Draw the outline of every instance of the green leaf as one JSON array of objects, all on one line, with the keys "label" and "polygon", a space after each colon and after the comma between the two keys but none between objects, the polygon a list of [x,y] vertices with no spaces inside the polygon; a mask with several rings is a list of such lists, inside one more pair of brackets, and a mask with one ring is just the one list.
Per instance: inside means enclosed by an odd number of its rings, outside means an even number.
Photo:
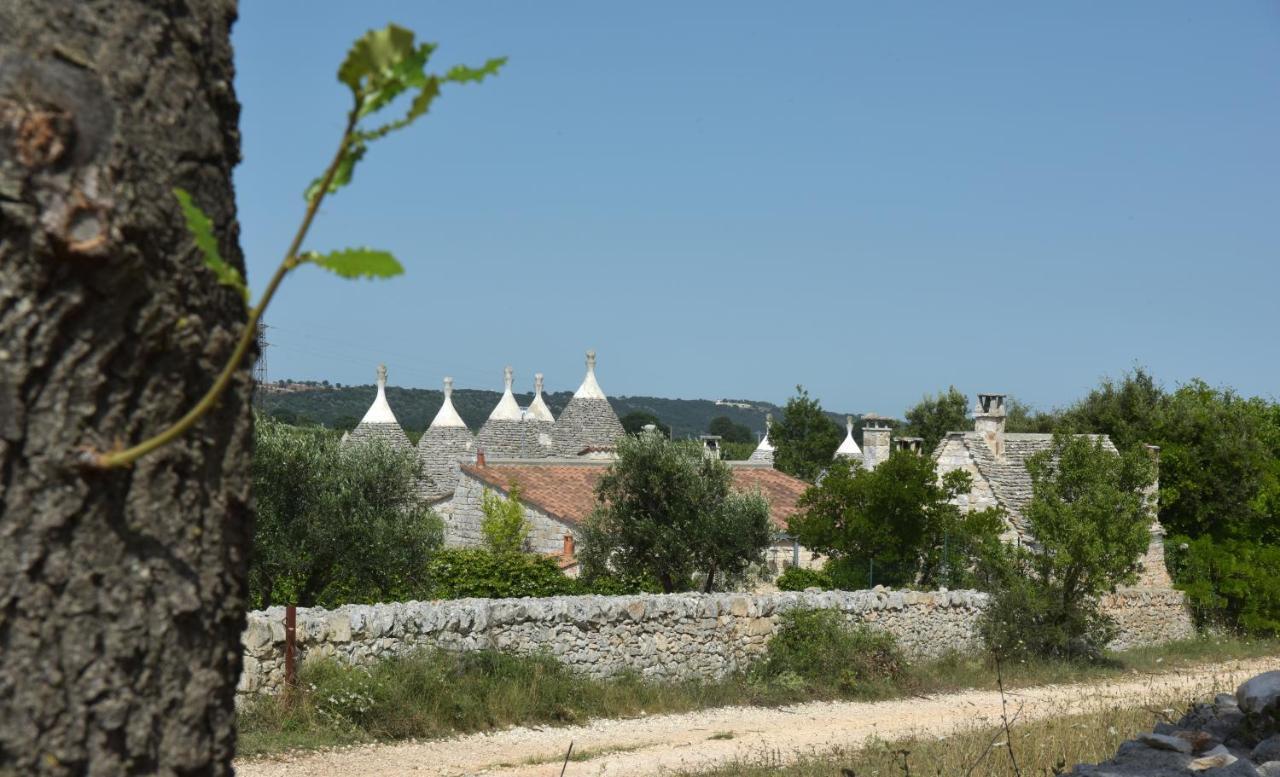
[{"label": "green leaf", "polygon": [[346,278],[388,278],[403,274],[404,270],[402,266],[389,252],[365,248],[348,248],[324,254],[316,252],[307,252],[302,258]]},{"label": "green leaf", "polygon": [[380,30],[371,30],[355,42],[338,71],[338,79],[358,94],[364,91],[367,83],[382,76],[391,70],[399,63],[415,53],[413,32],[393,23]]},{"label": "green leaf", "polygon": [[425,71],[426,62],[434,47],[430,44],[424,44],[417,49],[408,54],[403,60],[396,63],[384,73],[371,76],[365,88],[359,95],[360,102],[358,116],[363,117],[378,111],[408,89],[423,86],[427,79]]},{"label": "green leaf", "polygon": [[249,292],[240,272],[221,257],[213,231],[212,221],[194,202],[189,193],[180,188],[174,188],[173,192],[183,213],[187,227],[197,247],[203,253],[205,266],[213,271],[219,283],[237,289],[248,303]]},{"label": "green leaf", "polygon": [[391,132],[407,126],[427,112],[431,104],[440,92],[440,81],[437,77],[433,76],[428,79],[412,102],[409,110],[404,118],[383,125],[373,130],[359,132],[358,137],[364,141],[380,139]]},{"label": "green leaf", "polygon": [[462,65],[458,65],[450,69],[442,79],[447,82],[461,83],[474,82],[481,82],[487,77],[495,75],[507,63],[508,57],[490,58],[481,68],[472,68]]},{"label": "green leaf", "polygon": [[[367,151],[367,147],[362,136],[358,136],[353,138],[338,165],[326,193],[334,194],[342,187],[350,183],[355,166],[363,157]],[[318,177],[313,180],[304,193],[304,198],[309,204],[318,193],[322,182],[322,178]]]}]

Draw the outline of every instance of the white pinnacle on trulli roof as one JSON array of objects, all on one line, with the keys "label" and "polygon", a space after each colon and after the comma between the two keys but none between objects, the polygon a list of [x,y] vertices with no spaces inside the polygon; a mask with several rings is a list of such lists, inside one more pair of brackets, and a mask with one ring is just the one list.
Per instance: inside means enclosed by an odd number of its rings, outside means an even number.
[{"label": "white pinnacle on trulli roof", "polygon": [[763,452],[770,452],[774,451],[774,447],[771,444],[769,438],[769,434],[772,424],[772,419],[771,414],[766,414],[766,431],[764,436],[757,447],[756,451]]},{"label": "white pinnacle on trulli roof", "polygon": [[385,364],[380,364],[377,371],[377,393],[374,401],[362,419],[360,423],[398,423],[387,401],[386,395],[387,371]]},{"label": "white pinnacle on trulli roof", "polygon": [[522,417],[522,412],[512,393],[514,376],[513,369],[509,366],[504,369],[504,378],[505,386],[504,393],[499,402],[489,416],[489,420],[507,420],[520,421]]},{"label": "white pinnacle on trulli roof", "polygon": [[607,399],[596,379],[594,369],[595,371],[596,354],[594,350],[589,350],[586,354],[587,373],[581,385],[573,396],[577,398],[600,399]]},{"label": "white pinnacle on trulli roof", "polygon": [[535,376],[535,395],[528,409],[528,413],[532,419],[541,421],[554,422],[554,417],[551,411],[543,399],[543,374],[538,372]]},{"label": "white pinnacle on trulli roof", "polygon": [[443,381],[443,404],[432,421],[429,427],[459,427],[466,428],[466,424],[457,412],[450,398],[453,390],[453,377],[445,377]]},{"label": "white pinnacle on trulli roof", "polygon": [[863,455],[853,438],[853,416],[846,416],[846,423],[847,434],[845,439],[838,448],[835,455],[855,458],[859,458]]}]

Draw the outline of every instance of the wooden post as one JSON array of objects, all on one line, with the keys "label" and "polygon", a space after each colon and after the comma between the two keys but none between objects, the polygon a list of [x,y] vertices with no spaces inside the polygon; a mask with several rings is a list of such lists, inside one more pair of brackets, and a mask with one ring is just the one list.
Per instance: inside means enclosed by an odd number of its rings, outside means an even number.
[{"label": "wooden post", "polygon": [[285,686],[284,691],[286,700],[291,699],[297,684],[296,649],[296,606],[291,604],[286,606],[285,617]]}]

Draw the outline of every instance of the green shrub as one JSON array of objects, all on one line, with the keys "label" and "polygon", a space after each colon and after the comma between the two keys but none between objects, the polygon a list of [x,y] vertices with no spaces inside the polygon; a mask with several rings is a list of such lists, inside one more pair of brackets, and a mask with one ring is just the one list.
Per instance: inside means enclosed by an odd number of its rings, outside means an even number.
[{"label": "green shrub", "polygon": [[580,579],[576,581],[579,593],[592,595],[613,596],[630,595],[644,593],[661,593],[661,587],[656,580],[635,576],[629,576],[616,574],[601,574],[587,580]]},{"label": "green shrub", "polygon": [[428,562],[426,571],[431,599],[545,597],[580,593],[581,587],[577,581],[565,575],[554,558],[530,553],[497,553],[481,548],[452,548],[436,552]]},{"label": "green shrub", "polygon": [[512,484],[509,489],[509,494],[506,498],[486,488],[482,494],[481,507],[482,512],[481,531],[488,549],[496,553],[516,553],[525,550],[526,541],[531,528],[524,515],[524,508],[520,501],[520,490],[518,485]]},{"label": "green shrub", "polygon": [[1184,537],[1171,538],[1166,544],[1169,566],[1177,585],[1186,591],[1199,624],[1220,627],[1260,636],[1280,635],[1280,546],[1245,540],[1224,540],[1215,542],[1210,536],[1204,536],[1194,540]]},{"label": "green shrub", "polygon": [[906,677],[906,664],[892,635],[871,630],[864,626],[850,626],[840,612],[829,610],[793,609],[780,614],[780,627],[769,643],[766,654],[752,670],[756,680],[790,686],[821,694],[878,694]]},{"label": "green shrub", "polygon": [[1107,645],[1116,635],[1115,623],[1088,600],[1065,602],[1059,585],[1030,580],[1015,573],[1007,576],[996,588],[979,621],[979,630],[987,646],[1002,659],[1019,659],[1038,658],[1058,660],[1101,660]]},{"label": "green shrub", "polygon": [[797,567],[789,567],[776,579],[776,585],[780,590],[789,591],[802,591],[812,587],[827,590],[833,588],[831,577],[823,570],[806,569]]}]

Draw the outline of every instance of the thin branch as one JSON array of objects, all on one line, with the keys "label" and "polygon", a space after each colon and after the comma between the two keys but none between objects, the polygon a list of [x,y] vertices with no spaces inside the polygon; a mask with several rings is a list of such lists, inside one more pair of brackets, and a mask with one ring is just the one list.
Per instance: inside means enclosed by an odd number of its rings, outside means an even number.
[{"label": "thin branch", "polygon": [[559,777],[564,777],[565,772],[571,756],[573,749],[574,743],[572,739],[567,750],[561,772]]},{"label": "thin branch", "polygon": [[168,444],[182,435],[218,404],[255,339],[259,320],[286,275],[301,263],[298,253],[351,141],[357,120],[357,111],[353,108],[348,115],[348,122],[338,149],[324,174],[317,194],[309,203],[303,219],[281,263],[272,277],[258,304],[251,309],[244,329],[234,351],[214,383],[198,403],[179,420],[155,436],[124,450],[101,453],[90,449],[82,450],[78,455],[78,461],[82,466],[93,469],[109,469],[129,466],[140,457]]},{"label": "thin branch", "polygon": [[1005,744],[1012,766],[1017,777],[1023,777],[1017,762],[1012,743],[1011,724],[1007,711],[1007,701],[1002,678],[1002,665],[998,651],[995,651],[995,659],[998,688],[1000,693],[1002,708],[1002,718],[1005,734]]}]

